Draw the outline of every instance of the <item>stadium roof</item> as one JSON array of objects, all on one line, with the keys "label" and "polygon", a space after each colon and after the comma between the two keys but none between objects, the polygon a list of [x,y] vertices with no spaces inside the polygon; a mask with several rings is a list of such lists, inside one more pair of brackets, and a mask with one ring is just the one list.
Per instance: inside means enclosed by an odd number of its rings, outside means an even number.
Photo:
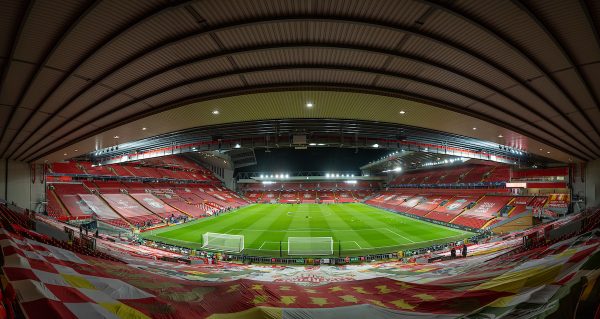
[{"label": "stadium roof", "polygon": [[580,0],[528,1],[367,1],[353,0],[307,1],[256,0],[224,1],[69,1],[34,0],[28,1],[2,1],[0,37],[0,116],[3,120],[0,132],[0,156],[21,160],[57,160],[111,145],[119,135],[119,143],[203,125],[283,118],[328,118],[366,120],[414,125],[499,143],[563,161],[600,159],[600,36],[600,2]]}]

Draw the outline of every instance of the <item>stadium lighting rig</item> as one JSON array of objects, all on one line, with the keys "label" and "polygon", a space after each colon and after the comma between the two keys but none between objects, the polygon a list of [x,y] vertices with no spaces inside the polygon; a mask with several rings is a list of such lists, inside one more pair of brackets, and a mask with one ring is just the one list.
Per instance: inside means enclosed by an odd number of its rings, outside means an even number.
[{"label": "stadium lighting rig", "polygon": [[395,167],[392,169],[385,170],[383,171],[384,173],[393,172],[397,173],[402,171],[402,168],[398,166],[399,167]]},{"label": "stadium lighting rig", "polygon": [[264,178],[273,179],[288,179],[290,178],[290,174],[288,173],[280,173],[276,174],[261,174],[257,177],[254,178],[266,179]]},{"label": "stadium lighting rig", "polygon": [[461,157],[462,158],[457,158],[441,160],[435,162],[431,162],[425,163],[422,165],[424,167],[441,165],[446,164],[450,164],[456,162],[463,162],[463,163],[469,160],[469,158]]}]

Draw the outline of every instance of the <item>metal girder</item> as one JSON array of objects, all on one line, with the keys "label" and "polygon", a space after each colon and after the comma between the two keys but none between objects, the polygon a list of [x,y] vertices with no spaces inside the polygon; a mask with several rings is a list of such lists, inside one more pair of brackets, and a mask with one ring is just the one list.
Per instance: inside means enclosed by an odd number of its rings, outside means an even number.
[{"label": "metal girder", "polygon": [[[351,71],[365,73],[370,73],[374,72],[370,69],[332,65],[284,65],[282,66],[273,66],[231,71],[211,76],[205,76],[186,80],[185,82],[172,85],[158,92],[153,92],[141,98],[146,99],[168,91],[178,87],[200,82],[242,74],[248,74],[266,71],[296,69],[319,69],[343,71]],[[418,79],[414,76],[394,73],[392,72],[379,72],[380,75],[398,78],[436,87],[447,91],[493,107],[502,111],[548,134],[579,151],[584,155],[586,152],[568,143],[563,139],[554,133],[550,131],[514,112],[507,109],[503,109],[500,105],[495,105],[476,96],[436,83],[426,80]],[[75,128],[57,137],[52,141],[45,144],[41,149],[43,149],[55,142],[111,113],[113,110],[106,110],[104,113],[89,121],[81,124]],[[456,106],[449,109],[457,112],[473,116],[477,115],[463,107]],[[496,121],[496,119],[478,116],[487,121]],[[135,101],[128,104],[131,105],[138,102]],[[40,141],[34,144],[30,147],[36,146]],[[443,104],[450,105],[445,100]],[[447,105],[443,108],[450,108]],[[425,100],[429,99],[426,96]]]},{"label": "metal girder", "polygon": [[[7,79],[8,73],[13,61],[15,52],[21,38],[22,33],[25,25],[35,4],[35,0],[29,0],[26,8],[23,12],[19,20],[19,24],[14,33],[10,48],[9,54],[2,71],[0,75],[0,92],[1,92]],[[10,117],[6,122],[2,129],[2,133],[0,135],[3,137],[10,124]],[[12,106],[11,114],[15,112],[15,111],[19,104]],[[0,137],[0,143],[2,140]]]},{"label": "metal girder", "polygon": [[[484,31],[498,40],[515,52],[533,66],[558,89],[581,114],[585,114],[581,106],[569,91],[565,89],[563,85],[558,82],[551,71],[547,70],[540,62],[535,60],[516,44],[486,23],[480,20],[475,17],[455,10],[446,4],[436,2],[435,0],[418,0],[429,4],[439,9],[449,13],[471,24]],[[550,38],[561,52],[568,60],[571,65],[575,66],[578,77],[598,106],[597,99],[590,89],[587,83],[579,72],[576,66],[568,54],[557,39],[553,36],[531,11],[518,0],[511,0],[513,4],[525,12]],[[584,116],[587,123],[594,129],[595,133],[600,136],[600,132],[597,127],[593,124],[589,118]],[[574,126],[576,126],[574,122],[568,117],[564,117]],[[596,142],[595,146],[600,146]]]},{"label": "metal girder", "polygon": [[[188,0],[182,3],[178,3],[174,5],[171,3],[147,15],[145,15],[129,23],[115,34],[96,46],[85,55],[73,69],[65,74],[52,89],[48,91],[48,92],[32,110],[33,114],[37,112],[55,92],[69,77],[73,76],[80,67],[87,61],[93,57],[104,48],[115,41],[117,39],[145,21],[161,14],[177,8],[183,5],[187,5]],[[52,116],[47,120],[49,121],[61,111],[67,105],[80,95],[77,94],[76,95],[52,114]],[[84,89],[80,90],[80,93],[85,91],[98,82],[90,80]],[[36,129],[32,130],[32,132],[25,140],[25,141],[29,139],[33,133],[41,128],[39,125]],[[20,127],[22,128],[26,126],[27,122]],[[21,133],[21,131],[17,131],[17,135]],[[10,157],[14,154],[12,154],[7,157]],[[32,116],[27,119],[31,119]]]},{"label": "metal girder", "polygon": [[[582,83],[598,109],[600,109],[600,105],[598,101],[598,97],[593,90],[581,71],[581,69],[572,56],[557,38],[554,31],[548,26],[528,7],[527,2],[512,0],[513,3],[528,15],[530,19],[536,23],[539,27],[559,50],[563,56],[574,69],[576,77]],[[589,121],[589,117],[585,117],[598,135],[600,135],[598,128]],[[585,114],[581,108],[582,114]]]},{"label": "metal girder", "polygon": [[[442,136],[436,141],[441,145],[433,147],[431,143],[421,143],[414,141],[401,141],[376,137],[370,137],[367,133],[362,140],[357,143],[349,142],[345,145],[341,146],[334,135],[312,138],[311,141],[324,144],[328,147],[337,147],[371,149],[374,142],[380,143],[379,148],[399,151],[427,153],[442,156],[455,156],[511,164],[521,161],[520,156],[495,155],[486,152],[499,152],[496,148],[488,147],[481,151],[473,150],[481,146],[470,145],[471,149],[441,146]],[[208,141],[151,148],[145,151],[134,151],[130,148],[115,150],[95,156],[89,156],[92,162],[103,165],[121,163],[171,155],[211,151],[236,151],[235,145],[241,143],[247,147],[248,145],[253,149],[269,147],[265,136],[255,135],[250,137],[240,138],[226,136],[217,141]],[[276,148],[292,148],[296,146],[289,141],[287,142],[280,142]]]},{"label": "metal girder", "polygon": [[[41,63],[38,64],[34,73],[29,79],[26,88],[21,93],[15,105],[8,118],[8,123],[12,122],[12,121],[17,109],[22,102],[27,93],[29,92],[33,84],[37,79],[44,67],[48,62],[50,58],[68,36],[73,29],[101,2],[101,0],[97,0],[86,7],[83,11],[76,15],[76,18],[61,32],[61,36],[54,44],[51,49],[47,51]],[[33,116],[34,116],[36,112],[30,112],[26,119],[19,127],[16,132],[18,135]],[[0,158],[3,158],[10,145],[9,143],[1,153]],[[6,131],[6,126],[0,135],[0,141],[3,141]]]},{"label": "metal girder", "polygon": [[[396,91],[389,90],[385,91],[380,88],[369,88],[364,86],[350,85],[345,85],[342,87],[337,84],[331,83],[319,83],[317,87],[312,83],[289,83],[284,86],[263,85],[247,88],[241,88],[237,91],[225,90],[208,94],[203,94],[195,96],[191,98],[184,98],[175,102],[175,106],[179,106],[188,104],[194,101],[199,101],[215,99],[247,93],[296,90],[314,89],[334,91],[342,91],[385,95],[388,96],[402,98],[424,103],[429,103],[434,106],[450,108],[448,103],[422,96],[402,94]],[[78,142],[97,134],[100,130],[85,135],[73,141],[65,143],[41,154],[33,155],[26,159],[36,160],[42,157],[60,149],[72,143]],[[520,134],[528,134],[517,127],[512,128],[510,123],[500,121],[496,121],[497,124],[508,128]],[[107,130],[134,120],[147,116],[147,114],[131,118],[112,124]],[[565,149],[552,143],[548,143],[548,145],[560,150],[567,152]],[[174,104],[168,103],[164,108],[169,108]],[[163,110],[159,108],[153,113],[158,113]],[[590,157],[581,156],[582,159],[590,159]],[[479,118],[477,115],[470,115]]]},{"label": "metal girder", "polygon": [[595,21],[593,15],[592,17],[591,11],[589,7],[588,0],[579,0],[580,4],[581,7],[586,17],[587,23],[589,26],[591,30],[594,35],[595,40],[598,46],[600,47],[600,33],[597,26],[597,21]]},{"label": "metal girder", "polygon": [[[145,51],[129,60],[120,64],[121,67],[145,55],[158,50],[162,47],[166,47],[173,44],[191,37],[204,35],[213,32],[253,25],[264,23],[273,23],[287,21],[328,21],[342,23],[358,24],[387,29],[406,33],[433,41],[441,45],[451,48],[480,61],[497,70],[501,73],[527,88],[533,94],[544,101],[545,103],[556,111],[558,110],[555,104],[550,101],[525,81],[520,80],[517,76],[513,74],[508,70],[487,58],[473,51],[462,47],[458,44],[431,34],[420,32],[414,28],[401,26],[390,23],[375,22],[367,19],[353,19],[334,17],[317,18],[292,16],[293,17],[263,18],[245,21],[240,23],[235,23],[212,27],[202,32],[197,32],[193,35],[189,35],[170,41],[165,41],[157,46]],[[566,120],[577,130],[581,132],[581,128],[574,124],[570,118],[566,117]],[[116,67],[105,74],[107,75],[117,70]],[[12,157],[19,150],[17,149],[8,157]],[[17,154],[16,158],[20,158],[24,152]],[[27,140],[31,137],[32,133],[25,139]],[[596,141],[594,145],[599,145]],[[95,81],[100,83],[100,80]]]},{"label": "metal girder", "polygon": [[[301,90],[315,88],[313,83],[291,83],[285,86],[262,85],[250,88],[241,88],[237,91],[226,90],[219,92],[215,92],[208,94],[203,94],[190,98],[184,98],[174,103],[184,105],[194,101],[208,100],[218,98],[242,94],[249,92],[272,91]],[[383,92],[381,88],[371,88],[363,86],[353,85],[345,85],[342,87],[336,84],[328,83],[321,83],[317,85],[319,90],[325,90],[338,91],[342,90],[356,92],[375,94],[381,94],[394,97],[398,97],[423,102],[427,102],[435,106],[450,108],[448,103],[422,96],[402,94],[397,91],[388,90]],[[513,129],[517,132],[523,134],[527,134],[517,127],[512,128],[510,123],[500,121],[496,121],[497,124]],[[65,146],[72,142],[69,142],[47,151],[43,154],[39,155],[35,159],[42,157]],[[76,142],[92,136],[97,132],[92,132],[86,136],[81,137]],[[550,146],[563,150],[563,148],[553,144]],[[133,120],[133,118],[127,118],[123,123]],[[122,123],[116,123],[114,123],[114,128]],[[154,111],[161,112],[160,108]],[[166,104],[170,107],[172,103]],[[476,113],[473,117],[478,117]],[[145,115],[139,115],[140,118]]]},{"label": "metal girder", "polygon": [[[387,55],[390,57],[402,58],[453,73],[464,78],[477,83],[499,95],[503,96],[508,99],[544,120],[555,125],[557,131],[561,132],[575,140],[578,140],[574,135],[557,124],[553,120],[543,113],[529,107],[521,101],[489,84],[483,82],[459,70],[453,69],[439,64],[434,61],[407,54],[403,54],[392,50],[374,49],[367,47],[323,43],[315,44],[305,44],[283,43],[278,45],[258,46],[220,52],[182,61],[173,65],[162,68],[148,75],[144,81],[140,82],[133,82],[109,94],[82,110],[65,119],[65,122],[69,122],[117,95],[122,94],[133,87],[139,84],[150,80],[164,73],[179,69],[200,61],[204,62],[233,55],[273,50],[284,49],[315,48],[313,47],[356,51]],[[190,82],[186,82],[182,84],[173,85],[159,92],[158,94],[163,93],[170,89],[190,84]],[[123,105],[123,108],[153,96],[148,94],[131,103]],[[110,110],[103,114],[87,122],[88,125],[98,120],[106,114],[110,114]],[[379,75],[386,75],[386,71],[372,70]],[[246,72],[238,67],[233,73]],[[522,122],[529,122],[521,116],[516,115]],[[494,106],[489,102],[481,102],[487,105]],[[594,143],[587,135],[586,137],[589,141]],[[600,154],[592,151],[596,156],[600,156]],[[408,78],[413,76],[403,75]],[[563,139],[562,142],[567,144]]]}]

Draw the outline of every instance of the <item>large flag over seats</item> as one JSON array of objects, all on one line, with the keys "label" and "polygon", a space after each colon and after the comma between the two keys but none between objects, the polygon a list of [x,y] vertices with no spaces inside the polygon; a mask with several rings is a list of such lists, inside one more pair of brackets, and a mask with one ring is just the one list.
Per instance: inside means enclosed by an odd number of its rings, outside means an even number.
[{"label": "large flag over seats", "polygon": [[[207,266],[194,266],[157,262],[155,267],[163,267],[162,275],[139,269],[139,265],[118,263],[76,254],[66,250],[47,245],[0,230],[0,246],[5,257],[4,271],[7,282],[11,285],[26,316],[30,318],[304,318],[455,318],[465,316],[497,318],[505,316],[515,317],[526,308],[537,313],[551,314],[559,300],[595,266],[589,263],[599,258],[600,232],[592,233],[559,243],[547,248],[542,248],[511,256],[483,256],[429,265],[397,265],[399,274],[403,275],[337,282],[313,286],[273,280],[269,281],[238,279],[203,282],[180,279],[175,276],[180,268],[189,274],[193,271],[210,276],[211,268]],[[392,272],[391,267],[382,265],[381,274]],[[378,267],[375,265],[361,265],[365,270]],[[153,270],[149,261],[144,269]],[[273,272],[287,267],[273,267]],[[343,273],[345,267],[341,266],[337,269]],[[349,267],[348,272],[357,271]]]},{"label": "large flag over seats", "polygon": [[144,313],[128,305],[125,302],[161,303],[154,296],[121,280],[108,277],[95,266],[90,264],[82,257],[70,251],[47,245],[9,233],[5,229],[0,229],[0,243],[4,257],[4,273],[8,282],[16,292],[18,300],[26,316],[30,318],[146,318],[150,317],[150,313]]}]

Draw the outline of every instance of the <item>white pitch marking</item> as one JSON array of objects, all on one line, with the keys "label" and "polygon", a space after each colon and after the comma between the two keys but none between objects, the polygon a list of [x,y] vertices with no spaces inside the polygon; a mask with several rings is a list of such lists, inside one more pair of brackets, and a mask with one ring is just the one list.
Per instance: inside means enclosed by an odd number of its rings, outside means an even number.
[{"label": "white pitch marking", "polygon": [[301,228],[297,229],[276,230],[268,229],[232,229],[227,232],[233,231],[250,232],[300,232],[317,231],[340,232],[357,232],[379,230],[385,230],[388,228],[377,228],[355,229],[338,229],[316,228]]},{"label": "white pitch marking", "polygon": [[412,243],[416,243],[414,241],[410,239],[395,232],[387,228],[384,228],[387,230],[392,233],[409,241]]}]

